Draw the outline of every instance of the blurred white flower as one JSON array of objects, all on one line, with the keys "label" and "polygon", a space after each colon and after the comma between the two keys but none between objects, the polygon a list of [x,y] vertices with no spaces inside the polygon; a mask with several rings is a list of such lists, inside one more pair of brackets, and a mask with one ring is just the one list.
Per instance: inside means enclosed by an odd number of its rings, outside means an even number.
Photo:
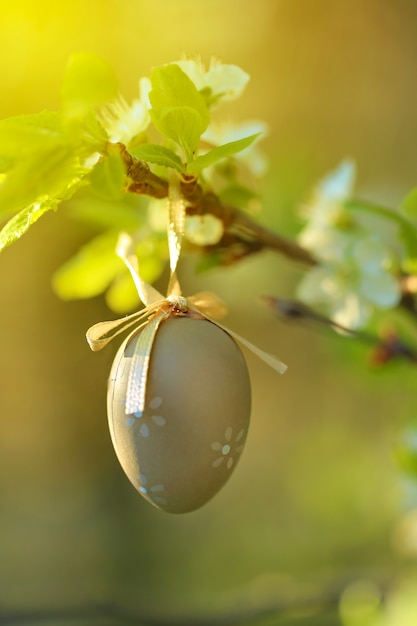
[{"label": "blurred white flower", "polygon": [[307,206],[305,211],[308,221],[298,238],[299,244],[312,252],[320,264],[307,272],[298,285],[297,294],[300,300],[310,305],[317,306],[327,313],[333,321],[347,328],[354,329],[364,326],[375,309],[388,309],[397,305],[401,296],[399,283],[392,274],[392,260],[388,246],[376,234],[365,229],[345,207],[344,202],[352,196],[355,176],[355,167],[351,161],[344,161],[336,170],[325,177],[315,190],[311,203]]},{"label": "blurred white flower", "polygon": [[208,70],[206,70],[201,60],[198,56],[196,60],[188,59],[183,59],[175,62],[182,70],[193,82],[199,91],[206,91],[208,96],[207,100],[210,106],[218,103],[220,100],[227,101],[233,100],[239,97],[245,88],[249,80],[249,75],[236,65],[224,64],[214,57],[211,58]]},{"label": "blurred white flower", "polygon": [[323,178],[317,186],[317,195],[322,199],[329,201],[342,202],[351,196],[354,188],[356,173],[356,167],[354,162],[350,159],[346,159],[333,171]]},{"label": "blurred white flower", "polygon": [[149,109],[150,105],[148,95],[151,88],[150,80],[146,78],[142,78],[139,82],[139,99],[134,99],[130,106],[121,95],[114,101],[105,105],[98,113],[99,119],[109,136],[109,140],[113,142],[121,142],[127,145],[138,135],[146,130],[150,123]]},{"label": "blurred white flower", "polygon": [[218,218],[211,214],[206,214],[202,215],[197,215],[187,216],[185,223],[185,231],[184,235],[189,242],[199,246],[214,245],[218,243],[222,237],[224,232],[224,227],[222,221]]},{"label": "blurred white flower", "polygon": [[312,252],[319,260],[330,261],[338,259],[343,260],[346,250],[350,245],[353,232],[357,226],[351,214],[344,208],[343,203],[352,196],[355,179],[355,165],[351,160],[345,160],[341,165],[322,180],[314,191],[312,199],[305,208],[303,212],[307,220],[307,224],[299,234],[298,239],[301,246]]},{"label": "blurred white flower", "polygon": [[389,273],[390,259],[384,244],[376,238],[360,240],[352,244],[350,250],[346,252],[343,262],[326,263],[313,268],[306,273],[297,287],[297,295],[300,300],[313,306],[317,306],[326,312],[333,321],[349,329],[356,329],[364,326],[369,319],[374,309],[388,309],[397,305],[401,296],[399,282]]}]

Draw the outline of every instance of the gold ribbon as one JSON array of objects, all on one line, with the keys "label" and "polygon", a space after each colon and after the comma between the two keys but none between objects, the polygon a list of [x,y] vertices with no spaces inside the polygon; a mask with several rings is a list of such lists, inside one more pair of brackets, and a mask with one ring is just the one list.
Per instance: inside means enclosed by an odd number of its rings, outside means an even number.
[{"label": "gold ribbon", "polygon": [[265,352],[233,331],[217,322],[214,318],[220,318],[226,315],[227,310],[223,302],[211,292],[202,292],[186,298],[181,295],[181,290],[176,274],[177,263],[180,255],[185,221],[185,203],[181,193],[178,177],[175,175],[170,179],[168,200],[169,204],[168,239],[171,273],[166,297],[140,278],[139,265],[131,237],[124,232],[120,235],[117,247],[117,253],[131,273],[141,301],[145,306],[142,310],[117,320],[100,322],[89,328],[86,335],[90,348],[94,351],[100,350],[121,333],[140,322],[132,334],[136,333],[142,326],[143,344],[139,347],[137,361],[131,367],[129,375],[126,403],[126,413],[141,415],[144,407],[146,386],[146,378],[149,365],[149,359],[153,341],[160,323],[173,312],[179,313],[194,310],[206,319],[216,325],[250,350],[268,365],[281,374],[285,372],[287,366],[275,356]]}]

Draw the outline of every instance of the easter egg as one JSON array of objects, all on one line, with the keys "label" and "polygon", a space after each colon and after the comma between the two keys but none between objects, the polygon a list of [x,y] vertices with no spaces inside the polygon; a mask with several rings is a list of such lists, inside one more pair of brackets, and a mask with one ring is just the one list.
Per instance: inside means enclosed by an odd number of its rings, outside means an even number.
[{"label": "easter egg", "polygon": [[110,375],[108,390],[108,414],[111,437],[120,464],[134,487],[151,503],[166,512],[185,513],[199,508],[215,495],[231,475],[242,451],[249,427],[251,396],[249,377],[245,359],[233,338],[215,324],[200,316],[171,314],[161,321],[156,331],[149,355],[139,354],[140,359],[150,358],[145,380],[141,380],[145,392],[143,411],[131,413],[125,399],[132,384],[132,364],[143,348],[140,337],[144,330],[139,329],[130,334],[117,352]]}]

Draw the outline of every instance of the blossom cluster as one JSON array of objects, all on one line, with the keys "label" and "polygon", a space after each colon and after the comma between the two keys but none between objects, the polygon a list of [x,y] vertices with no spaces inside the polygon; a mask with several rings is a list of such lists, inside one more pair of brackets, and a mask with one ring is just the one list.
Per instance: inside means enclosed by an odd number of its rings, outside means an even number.
[{"label": "blossom cluster", "polygon": [[[149,96],[153,85],[148,77],[142,77],[139,81],[139,97],[134,99],[130,105],[120,94],[116,100],[104,106],[99,113],[99,118],[112,142],[121,142],[130,148],[143,141],[151,121],[149,112],[152,108]],[[203,96],[209,109],[214,109],[222,102],[234,100],[241,96],[250,78],[248,74],[236,65],[225,64],[213,57],[207,70],[199,57],[195,59],[186,58],[170,63],[177,65],[188,77]],[[201,144],[198,154],[203,154],[212,148],[242,139],[250,135],[260,134],[265,135],[268,130],[264,122],[255,120],[238,123],[212,122],[201,136]],[[187,216],[185,228],[185,237],[192,244],[200,246],[217,244],[223,234],[223,224],[217,217],[209,215]],[[234,160],[235,170],[241,168],[244,172],[243,177],[247,174],[255,179],[265,173],[267,166],[266,158],[256,142],[235,155]],[[206,168],[204,176],[214,190],[221,191],[215,187],[219,179],[224,179],[223,173],[224,169],[216,165]],[[149,210],[150,214],[160,212],[161,202],[151,200]],[[234,177],[239,175],[235,171]]]},{"label": "blossom cluster", "polygon": [[[222,102],[234,100],[241,96],[250,78],[248,74],[236,65],[224,64],[217,59],[213,57],[207,70],[200,59],[183,59],[169,63],[179,67],[189,78],[204,97],[210,110],[215,108]],[[110,141],[123,143],[128,146],[132,145],[139,136],[147,130],[151,122],[149,111],[151,107],[149,96],[152,86],[149,77],[142,77],[139,81],[139,97],[133,99],[130,106],[121,94],[116,100],[104,106],[99,113],[100,120],[108,134]],[[267,133],[267,125],[263,122],[256,120],[238,124],[226,123],[221,124],[211,123],[201,138],[203,142],[213,146],[221,145],[257,133]],[[235,156],[244,161],[249,168],[257,175],[264,173],[266,166],[266,159],[255,143]]]},{"label": "blossom cluster", "polygon": [[309,250],[318,261],[317,265],[306,272],[297,287],[297,294],[300,300],[325,312],[334,322],[348,329],[357,329],[365,326],[375,310],[382,309],[389,309],[397,305],[401,296],[399,283],[395,273],[395,256],[384,238],[360,220],[356,214],[346,206],[346,202],[352,197],[355,179],[355,167],[353,162],[345,160],[338,168],[323,179],[314,191],[312,199],[305,208],[307,223],[298,236],[299,244]]}]

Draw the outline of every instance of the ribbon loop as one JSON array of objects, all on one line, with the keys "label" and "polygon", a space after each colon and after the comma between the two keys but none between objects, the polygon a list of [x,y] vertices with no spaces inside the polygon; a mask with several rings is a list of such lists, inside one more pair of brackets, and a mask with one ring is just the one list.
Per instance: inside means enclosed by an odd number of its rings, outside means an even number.
[{"label": "ribbon loop", "polygon": [[[223,302],[216,296],[209,292],[201,292],[187,299],[182,298],[180,286],[176,273],[176,268],[180,254],[185,220],[185,203],[180,190],[178,176],[170,180],[169,195],[169,220],[168,233],[171,273],[168,290],[167,297],[162,296],[158,291],[141,279],[139,272],[139,263],[133,249],[133,243],[131,237],[125,233],[121,234],[117,248],[117,253],[129,270],[135,283],[139,297],[145,306],[142,310],[126,317],[117,320],[101,322],[91,327],[87,332],[87,341],[93,351],[98,351],[105,347],[112,339],[130,327],[143,319],[148,318],[141,326],[149,326],[151,346],[160,322],[163,318],[150,318],[158,311],[165,311],[164,315],[176,305],[178,298],[184,301],[183,308],[190,304],[209,321],[216,325],[246,347],[273,369],[281,374],[285,372],[287,367],[280,359],[260,349],[236,333],[210,318],[220,318],[226,315],[227,309]],[[132,369],[135,373],[132,379],[131,388],[144,387],[138,384],[138,379],[146,369],[139,365]],[[139,411],[143,410],[141,397],[138,406],[134,405]]]},{"label": "ribbon loop", "polygon": [[153,304],[164,299],[163,295],[143,280],[140,276],[138,259],[134,251],[132,238],[126,233],[121,233],[117,245],[116,252],[130,272],[138,292],[139,297],[142,303],[146,306]]}]

